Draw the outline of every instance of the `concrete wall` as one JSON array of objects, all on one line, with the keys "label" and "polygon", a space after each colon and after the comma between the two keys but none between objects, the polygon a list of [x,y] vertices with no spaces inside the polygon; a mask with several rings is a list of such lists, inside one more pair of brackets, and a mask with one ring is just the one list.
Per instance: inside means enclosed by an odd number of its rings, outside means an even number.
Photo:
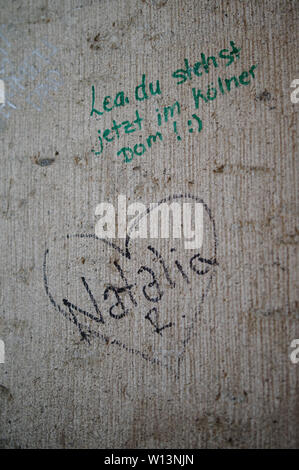
[{"label": "concrete wall", "polygon": [[[296,135],[299,104],[291,103],[291,82],[298,77],[298,1],[115,0],[1,1],[1,76],[5,86],[5,102],[0,108],[1,152],[0,213],[1,220],[0,339],[5,343],[5,362],[0,365],[0,447],[7,448],[143,448],[298,447],[298,364],[290,362],[291,342],[298,337],[298,298],[296,294],[298,187],[297,143]],[[203,204],[204,237],[201,249],[187,249],[183,239],[126,240],[115,238],[112,246],[95,238],[95,207],[102,201],[117,204],[119,194],[127,197],[127,204],[167,202]],[[165,122],[164,108],[177,102],[172,113]],[[211,58],[207,70],[198,64],[204,58]],[[185,67],[187,58],[190,69],[174,74]],[[92,89],[96,111],[92,113]],[[155,142],[148,137],[160,132]]]}]

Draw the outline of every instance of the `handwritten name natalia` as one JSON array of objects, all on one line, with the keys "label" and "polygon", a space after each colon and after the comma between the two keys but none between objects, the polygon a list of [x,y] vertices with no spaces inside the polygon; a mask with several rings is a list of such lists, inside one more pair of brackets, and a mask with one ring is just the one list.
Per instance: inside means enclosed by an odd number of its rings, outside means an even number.
[{"label": "handwritten name natalia", "polygon": [[[176,79],[176,85],[178,86],[197,77],[203,77],[213,69],[217,69],[221,65],[228,67],[240,58],[240,48],[236,47],[234,42],[230,40],[230,49],[222,49],[214,56],[208,56],[201,52],[200,60],[191,66],[188,59],[184,58],[184,68],[179,69],[172,73],[172,78]],[[124,107],[130,103],[138,103],[148,100],[154,96],[162,94],[160,81],[148,82],[144,73],[140,82],[136,87],[132,95],[120,90],[114,97],[105,96],[101,105],[97,105],[94,84],[92,88],[92,103],[90,116],[100,116],[117,108]],[[120,148],[117,152],[117,156],[122,156],[124,162],[131,162],[135,156],[141,157],[156,141],[163,141],[163,135],[161,127],[169,122],[169,117],[173,118],[172,125],[174,133],[178,141],[182,140],[176,119],[181,114],[181,105],[177,99],[174,103],[161,109],[156,108],[156,120],[157,132],[147,136],[145,140],[132,145]],[[201,104],[206,104],[216,99],[217,96],[229,93],[234,89],[243,86],[248,86],[255,77],[255,70],[258,65],[252,65],[249,69],[230,77],[217,77],[215,83],[211,82],[203,88],[192,88],[192,96],[195,109],[199,109]],[[114,118],[111,127],[103,130],[98,129],[98,147],[92,150],[96,156],[101,155],[106,147],[121,137],[120,130],[126,134],[132,134],[137,131],[142,131],[145,118],[140,115],[136,108],[135,119],[126,116],[124,121],[118,123]],[[199,133],[203,130],[203,123],[201,117],[194,113],[184,122],[189,133],[194,133],[194,128]],[[184,123],[180,122],[181,128]]]}]

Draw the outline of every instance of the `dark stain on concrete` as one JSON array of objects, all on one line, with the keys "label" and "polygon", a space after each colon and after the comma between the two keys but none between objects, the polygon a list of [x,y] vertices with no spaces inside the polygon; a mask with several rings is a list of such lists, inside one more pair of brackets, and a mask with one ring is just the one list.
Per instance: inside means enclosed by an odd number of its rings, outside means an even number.
[{"label": "dark stain on concrete", "polygon": [[221,165],[212,171],[215,173],[223,173],[224,167],[223,163],[222,165]]},{"label": "dark stain on concrete", "polygon": [[[52,165],[55,161],[55,158],[40,158],[40,152],[38,152],[38,154],[33,156],[32,159],[34,163],[40,166],[44,167]],[[60,154],[56,151],[55,154],[56,156]]]},{"label": "dark stain on concrete", "polygon": [[48,166],[54,163],[55,161],[55,159],[51,158],[49,159],[43,159],[38,161],[37,164],[44,167],[44,166]]},{"label": "dark stain on concrete", "polygon": [[249,165],[235,164],[223,164],[219,166],[218,166],[214,169],[213,170],[214,173],[224,173],[222,172],[231,173],[237,173],[242,172],[249,173],[254,172],[263,174],[266,173],[271,173],[273,170],[270,168],[262,166]]},{"label": "dark stain on concrete", "polygon": [[256,99],[260,101],[267,102],[271,100],[271,96],[270,92],[265,89],[265,90],[257,95],[256,94]]}]

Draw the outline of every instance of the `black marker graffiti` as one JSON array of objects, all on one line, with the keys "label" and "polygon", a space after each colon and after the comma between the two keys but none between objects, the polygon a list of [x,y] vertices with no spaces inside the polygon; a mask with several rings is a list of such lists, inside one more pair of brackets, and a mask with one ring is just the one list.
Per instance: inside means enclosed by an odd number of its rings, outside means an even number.
[{"label": "black marker graffiti", "polygon": [[[209,291],[217,262],[217,238],[215,228],[215,223],[210,210],[203,200],[191,195],[175,195],[161,200],[158,204],[184,198],[202,203],[210,224],[211,232],[213,239],[213,252],[211,257],[205,257],[199,252],[188,256],[186,251],[183,261],[175,258],[172,270],[162,253],[151,244],[147,244],[146,250],[151,259],[151,266],[143,263],[136,271],[132,281],[128,276],[118,260],[112,261],[119,278],[119,282],[105,282],[101,293],[91,287],[91,283],[84,275],[78,278],[85,294],[82,302],[91,303],[92,310],[88,307],[78,305],[67,295],[61,296],[62,307],[55,299],[49,286],[49,261],[50,251],[48,247],[44,253],[43,274],[45,291],[55,309],[75,325],[78,329],[82,339],[90,343],[92,336],[98,337],[107,344],[114,344],[155,364],[165,365],[163,360],[138,349],[132,348],[121,341],[104,332],[106,327],[111,329],[111,322],[124,322],[126,318],[130,319],[144,309],[146,313],[143,317],[148,333],[159,337],[164,340],[166,335],[171,335],[174,327],[180,327],[175,320],[166,321],[161,318],[161,303],[166,294],[165,289],[176,291],[179,285],[175,280],[175,273],[184,281],[184,285],[189,288],[192,282],[207,278],[199,303],[192,313],[184,330],[184,334],[177,357],[177,361],[179,365],[192,334],[197,317],[201,313],[204,301]],[[88,240],[92,240],[94,244],[102,248],[107,245],[114,249],[116,253],[120,254],[129,266],[133,265],[133,242],[128,232],[124,249],[106,239],[100,239],[92,234],[83,234],[67,235],[65,240],[72,241],[77,240],[89,243]],[[176,248],[171,247],[168,252],[177,258]],[[135,221],[135,226],[141,218],[150,212],[150,208]],[[153,269],[152,262],[160,268],[160,276],[157,275],[157,268]],[[98,299],[100,294],[102,298],[100,309]],[[181,318],[185,321],[186,313],[182,312]],[[146,259],[138,251],[139,258]],[[163,278],[166,285],[163,288]],[[145,306],[140,304],[145,301]]]}]

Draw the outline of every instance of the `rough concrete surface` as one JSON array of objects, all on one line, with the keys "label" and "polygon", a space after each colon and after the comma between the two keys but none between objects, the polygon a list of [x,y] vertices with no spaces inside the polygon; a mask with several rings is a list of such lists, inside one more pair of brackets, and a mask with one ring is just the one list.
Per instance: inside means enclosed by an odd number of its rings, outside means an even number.
[{"label": "rough concrete surface", "polygon": [[[298,78],[298,0],[207,1],[187,0],[1,0],[0,79],[5,83],[5,102],[0,109],[1,151],[0,212],[1,221],[0,338],[5,343],[5,362],[0,365],[0,448],[298,448],[298,365],[290,360],[292,340],[299,338],[297,275],[298,256],[298,162],[297,132],[299,104],[291,102],[291,82]],[[115,238],[112,246],[95,237],[95,207],[101,202],[117,203],[119,195],[124,195],[129,203],[188,202],[204,203],[204,239],[201,249],[186,249],[183,239],[130,239],[127,249],[125,240]],[[137,120],[134,126],[111,131],[113,125]],[[178,102],[172,114],[163,109]],[[124,146],[132,150],[124,162]],[[212,57],[204,69],[204,58]]]}]

